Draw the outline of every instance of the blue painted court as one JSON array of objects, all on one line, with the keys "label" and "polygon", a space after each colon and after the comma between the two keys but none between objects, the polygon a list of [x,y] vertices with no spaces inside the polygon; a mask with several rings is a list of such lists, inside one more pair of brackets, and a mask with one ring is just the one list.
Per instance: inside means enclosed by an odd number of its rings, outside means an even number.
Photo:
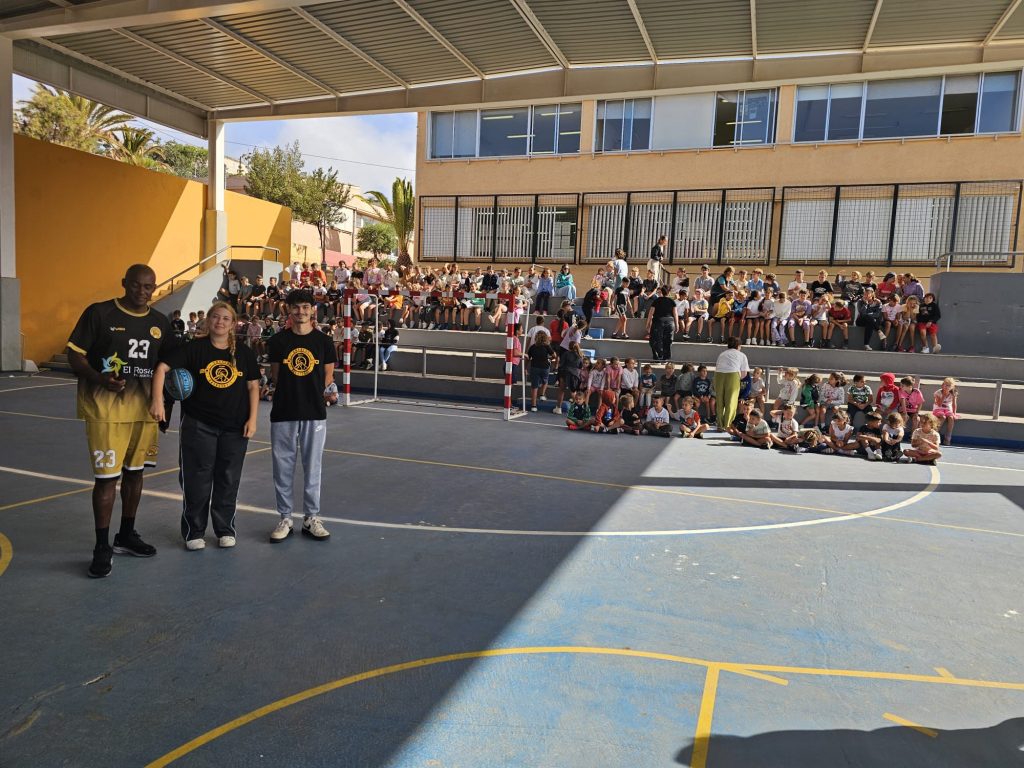
[{"label": "blue painted court", "polygon": [[266,418],[246,460],[237,549],[185,552],[178,534],[177,435],[164,436],[158,469],[148,475],[138,528],[161,551],[150,561],[116,557],[111,578],[96,582],[84,577],[92,545],[89,466],[70,379],[37,375],[0,380],[0,478],[0,639],[6,652],[0,698],[0,766],[322,766],[471,768],[497,766],[911,767],[1024,766],[1024,598],[1024,454],[953,447],[936,468],[744,449],[715,434],[702,442],[566,432],[550,412],[504,423],[497,414],[433,407],[375,405],[330,411],[324,470],[324,520],[333,535],[326,544],[295,537],[278,546],[267,543],[274,512]]}]

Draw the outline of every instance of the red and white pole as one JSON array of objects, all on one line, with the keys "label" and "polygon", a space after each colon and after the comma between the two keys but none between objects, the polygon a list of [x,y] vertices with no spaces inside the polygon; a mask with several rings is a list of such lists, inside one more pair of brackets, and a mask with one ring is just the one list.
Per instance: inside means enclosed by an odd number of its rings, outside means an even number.
[{"label": "red and white pole", "polygon": [[515,296],[508,294],[498,294],[498,300],[506,303],[507,310],[506,315],[506,344],[504,398],[504,420],[511,421],[512,393],[512,381],[515,326]]},{"label": "red and white pole", "polygon": [[352,310],[353,290],[349,288],[344,291],[344,308],[343,313],[344,319],[343,364],[343,384],[344,404],[349,407],[351,398],[351,388],[350,379],[351,369],[352,329]]}]

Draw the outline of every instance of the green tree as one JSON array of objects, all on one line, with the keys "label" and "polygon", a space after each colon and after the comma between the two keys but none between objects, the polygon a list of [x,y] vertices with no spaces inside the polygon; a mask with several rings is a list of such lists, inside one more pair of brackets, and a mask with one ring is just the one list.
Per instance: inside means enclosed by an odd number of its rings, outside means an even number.
[{"label": "green tree", "polygon": [[357,238],[357,250],[362,251],[370,251],[378,260],[382,255],[391,253],[396,249],[397,239],[391,225],[383,223],[371,223],[360,228]]},{"label": "green tree", "polygon": [[89,152],[102,153],[114,143],[114,131],[128,128],[133,118],[129,115],[93,101],[61,91],[53,90],[41,84],[37,84],[31,98],[20,101],[14,118],[15,130],[30,137]]},{"label": "green tree", "polygon": [[161,153],[164,161],[173,173],[184,178],[195,179],[205,178],[208,173],[208,152],[206,148],[183,143],[174,140],[161,143]]},{"label": "green tree", "polygon": [[328,230],[344,221],[345,215],[343,210],[351,198],[351,190],[350,185],[339,182],[337,178],[337,171],[333,169],[325,170],[318,168],[311,174],[300,176],[295,203],[292,207],[294,216],[317,227],[320,239],[322,260],[326,260],[326,243]]},{"label": "green tree", "polygon": [[151,129],[136,127],[125,127],[115,132],[111,139],[109,152],[111,157],[131,165],[164,172],[169,172],[170,168],[163,160],[163,147],[154,140],[155,134]]},{"label": "green tree", "polygon": [[302,170],[304,164],[302,159],[298,141],[290,145],[278,146],[271,149],[258,148],[242,157],[247,169],[246,174],[246,192],[251,196],[289,207],[296,211],[300,206],[299,198],[302,194],[303,178]]},{"label": "green tree", "polygon": [[402,178],[396,178],[393,183],[390,198],[378,191],[370,191],[360,197],[380,211],[385,222],[391,225],[396,236],[398,253],[398,266],[411,266],[410,245],[415,229],[415,198],[411,182]]}]

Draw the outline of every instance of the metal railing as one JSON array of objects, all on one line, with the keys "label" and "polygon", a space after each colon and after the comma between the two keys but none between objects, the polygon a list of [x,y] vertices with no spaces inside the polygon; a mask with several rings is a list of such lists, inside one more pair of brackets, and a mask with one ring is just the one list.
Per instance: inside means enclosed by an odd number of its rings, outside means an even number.
[{"label": "metal railing", "polygon": [[[233,249],[256,249],[270,251],[274,254],[274,260],[279,262],[280,254],[280,249],[264,245],[229,245],[221,248],[176,273],[158,284],[154,292],[159,291],[166,286],[169,286],[168,295],[173,294],[175,289],[175,281],[196,269],[201,269],[203,265],[213,260],[215,264],[225,262],[229,265],[232,259],[230,255]],[[224,254],[228,254],[227,258],[218,258]],[[191,282],[191,277],[183,282]]]},{"label": "metal railing", "polygon": [[952,266],[1003,267],[1014,268],[1017,256],[1024,255],[1023,251],[951,251],[942,254],[935,259],[935,268],[950,271]]}]

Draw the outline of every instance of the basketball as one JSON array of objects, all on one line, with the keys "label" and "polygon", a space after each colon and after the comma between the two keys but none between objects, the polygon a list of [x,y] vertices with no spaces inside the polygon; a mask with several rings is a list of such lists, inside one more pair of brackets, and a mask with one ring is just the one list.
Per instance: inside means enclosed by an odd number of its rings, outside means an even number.
[{"label": "basketball", "polygon": [[166,375],[164,389],[165,393],[174,400],[179,401],[186,399],[192,394],[194,386],[194,381],[192,375],[187,369],[181,368],[177,368],[169,371]]}]

